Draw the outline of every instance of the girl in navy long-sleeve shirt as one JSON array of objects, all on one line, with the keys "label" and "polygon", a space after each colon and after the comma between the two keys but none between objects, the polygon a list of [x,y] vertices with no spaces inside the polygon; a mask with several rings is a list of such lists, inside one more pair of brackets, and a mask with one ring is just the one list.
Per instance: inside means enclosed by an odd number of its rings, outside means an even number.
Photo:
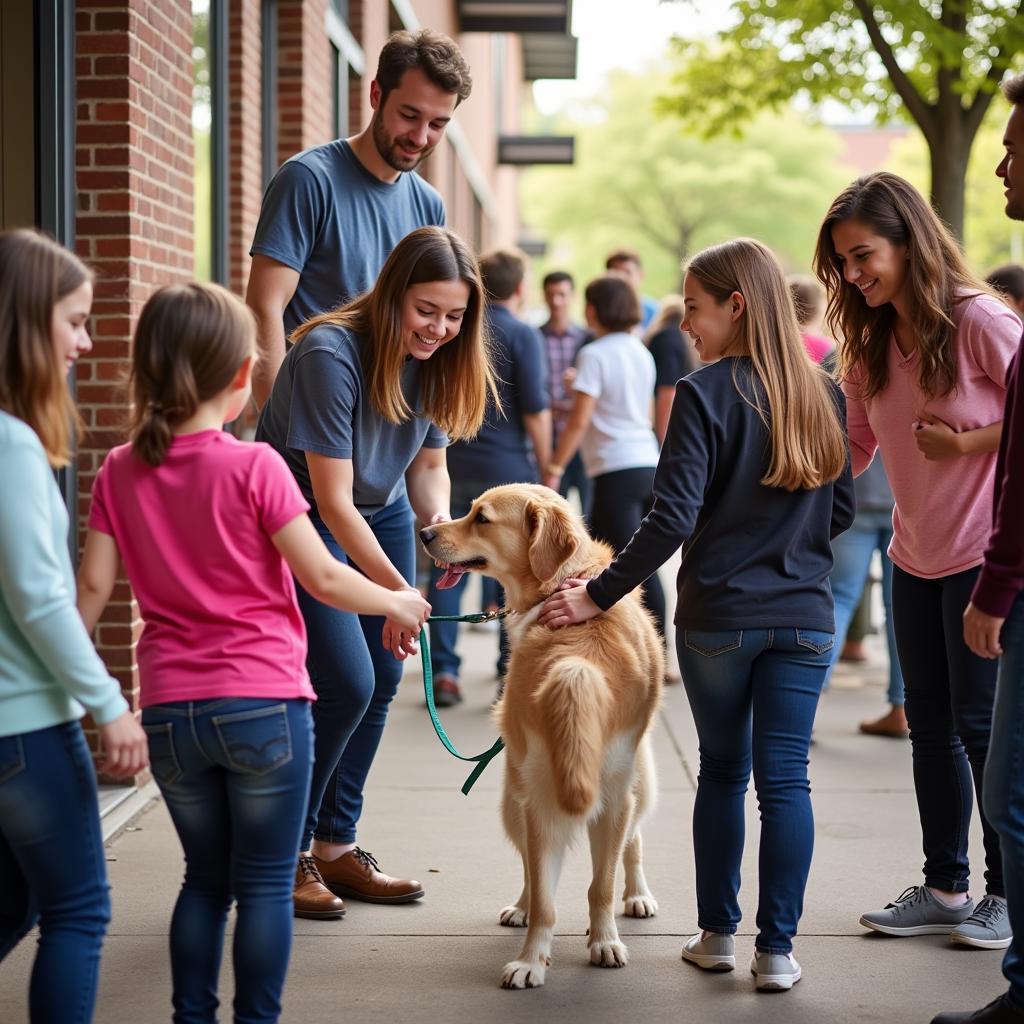
[{"label": "girl in navy long-sleeve shirt", "polygon": [[636,587],[682,546],[675,624],[680,666],[700,740],[700,769],[694,817],[699,932],[684,945],[683,958],[709,970],[735,967],[734,935],[740,920],[738,892],[744,836],[743,803],[752,767],[761,811],[760,892],[753,971],[758,989],[790,989],[802,972],[792,953],[814,841],[807,766],[811,729],[834,638],[833,606],[828,580],[832,567],[830,539],[851,525],[854,506],[841,392],[805,354],[782,269],[770,251],[754,240],[741,239],[700,252],[689,264],[684,287],[686,311],[684,323],[705,366],[678,383],[669,427],[654,483],[654,506],[627,547],[604,572],[591,581],[579,581],[549,598],[540,621],[557,628],[592,618]]}]

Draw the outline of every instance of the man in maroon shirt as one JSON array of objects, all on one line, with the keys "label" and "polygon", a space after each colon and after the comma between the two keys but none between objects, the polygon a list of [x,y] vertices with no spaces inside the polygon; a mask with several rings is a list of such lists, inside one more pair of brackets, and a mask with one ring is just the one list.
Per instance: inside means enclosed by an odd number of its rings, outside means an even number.
[{"label": "man in maroon shirt", "polygon": [[[995,477],[994,528],[980,574],[964,617],[965,642],[979,657],[1001,658],[983,795],[986,814],[1000,836],[1009,916],[1014,935],[1003,959],[1003,971],[1010,989],[983,1008],[973,1012],[938,1014],[931,1024],[1024,1024],[1024,379],[1019,351],[1008,368],[1006,404]],[[1024,222],[1024,74],[1019,74],[1002,84],[1003,93],[1013,106],[1004,135],[1005,155],[995,172],[1005,185],[1007,217]]]}]

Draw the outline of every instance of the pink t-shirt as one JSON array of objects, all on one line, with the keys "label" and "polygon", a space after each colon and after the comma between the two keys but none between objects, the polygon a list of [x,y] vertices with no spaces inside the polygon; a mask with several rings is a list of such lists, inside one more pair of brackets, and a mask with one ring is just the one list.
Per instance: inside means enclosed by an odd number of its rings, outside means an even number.
[{"label": "pink t-shirt", "polygon": [[1003,419],[1006,371],[1021,339],[1021,322],[1003,303],[985,294],[963,300],[954,309],[953,355],[957,369],[956,388],[948,394],[933,399],[923,392],[918,381],[919,357],[916,349],[906,358],[891,337],[888,356],[889,384],[871,399],[860,400],[860,377],[853,375],[842,385],[847,398],[848,429],[854,475],[864,471],[878,448],[895,498],[893,518],[894,536],[888,553],[896,565],[921,578],[937,578],[964,571],[981,563],[992,527],[992,498],[996,452],[979,453],[929,462],[916,446],[915,425],[922,418],[942,420],[957,432],[971,431]]},{"label": "pink t-shirt", "polygon": [[815,363],[820,364],[836,347],[834,342],[830,339],[817,335],[809,333],[802,333],[801,339],[808,354]]},{"label": "pink t-shirt", "polygon": [[145,622],[138,649],[142,707],[176,701],[238,697],[301,698],[316,700],[305,665],[306,635],[290,571],[270,536],[310,508],[281,457],[266,444],[241,442],[219,429],[174,437],[163,464],[155,468],[133,456],[129,444],[111,450],[95,479],[88,527],[114,537]]}]

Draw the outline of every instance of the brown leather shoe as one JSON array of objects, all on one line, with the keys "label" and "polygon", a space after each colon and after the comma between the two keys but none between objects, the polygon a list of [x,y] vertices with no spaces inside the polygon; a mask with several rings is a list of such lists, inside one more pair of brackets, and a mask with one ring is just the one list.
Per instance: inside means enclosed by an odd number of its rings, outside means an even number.
[{"label": "brown leather shoe", "polygon": [[419,881],[396,879],[381,873],[374,857],[357,847],[333,861],[326,861],[313,857],[324,883],[332,893],[361,901],[386,904],[411,902],[422,898],[424,891]]},{"label": "brown leather shoe", "polygon": [[309,855],[300,855],[297,866],[293,897],[294,916],[302,918],[317,919],[339,919],[344,917],[346,910],[344,902],[325,885],[313,857]]},{"label": "brown leather shoe", "polygon": [[890,711],[876,720],[861,722],[859,728],[860,732],[869,735],[884,736],[903,739],[909,736],[909,728],[903,705],[896,705],[891,707]]}]

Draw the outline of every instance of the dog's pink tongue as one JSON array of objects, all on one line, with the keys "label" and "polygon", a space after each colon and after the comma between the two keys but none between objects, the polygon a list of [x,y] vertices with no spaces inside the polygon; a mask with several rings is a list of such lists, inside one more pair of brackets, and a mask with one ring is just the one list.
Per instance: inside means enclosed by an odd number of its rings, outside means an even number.
[{"label": "dog's pink tongue", "polygon": [[438,589],[448,589],[456,585],[460,579],[466,572],[464,568],[454,565],[448,565],[436,585]]}]

